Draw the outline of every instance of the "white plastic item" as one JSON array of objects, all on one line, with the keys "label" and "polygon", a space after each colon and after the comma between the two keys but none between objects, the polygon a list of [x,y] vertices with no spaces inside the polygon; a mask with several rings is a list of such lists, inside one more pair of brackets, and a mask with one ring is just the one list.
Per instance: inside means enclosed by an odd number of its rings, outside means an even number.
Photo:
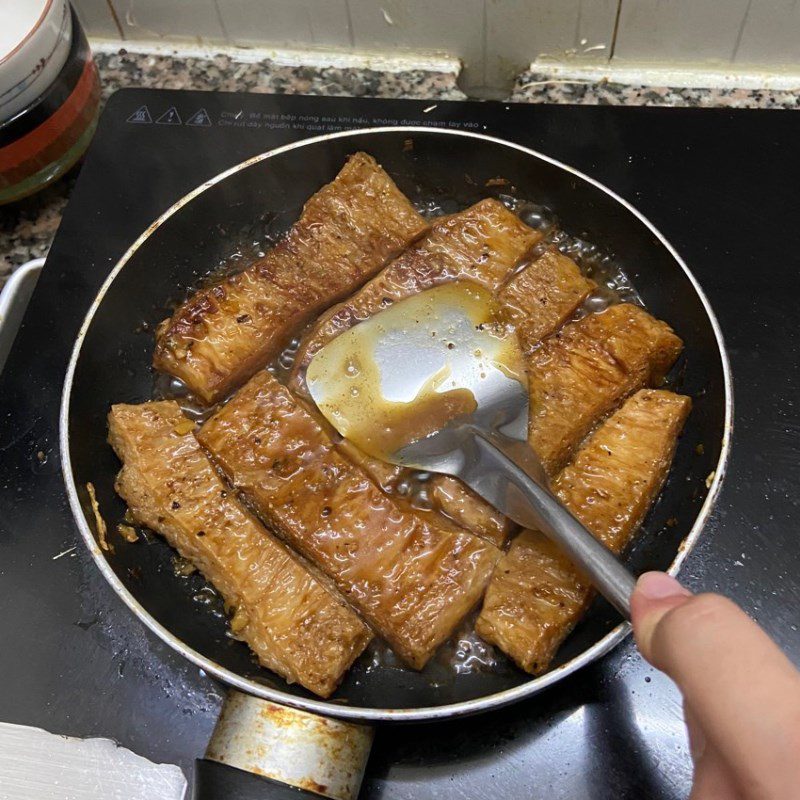
[{"label": "white plastic item", "polygon": [[106,738],[81,739],[55,735],[38,728],[0,722],[0,800],[184,800],[186,793],[187,783],[179,767],[171,764],[155,764]]},{"label": "white plastic item", "polygon": [[72,23],[68,0],[0,0],[0,118],[0,124],[4,123],[32,104],[55,81],[66,61],[70,50],[72,35]]},{"label": "white plastic item", "polygon": [[42,268],[45,262],[45,258],[36,258],[17,268],[7,280],[0,293],[0,373],[2,371]]}]

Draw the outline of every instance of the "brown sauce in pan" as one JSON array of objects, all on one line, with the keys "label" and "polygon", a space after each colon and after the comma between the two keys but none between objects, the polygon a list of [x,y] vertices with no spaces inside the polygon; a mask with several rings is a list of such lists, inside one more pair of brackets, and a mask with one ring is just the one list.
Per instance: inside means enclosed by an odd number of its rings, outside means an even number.
[{"label": "brown sauce in pan", "polygon": [[[531,252],[528,260],[519,265],[521,269],[553,245],[576,262],[582,273],[596,282],[598,287],[574,314],[575,319],[603,311],[611,305],[622,302],[644,305],[640,296],[612,254],[603,251],[589,241],[562,230],[555,214],[549,209],[532,201],[500,193],[494,196],[531,227],[543,233],[543,238]],[[492,646],[480,639],[474,631],[475,612],[465,619],[450,640],[440,647],[425,670],[434,686],[444,686],[456,680],[459,675],[509,671],[508,663]],[[274,221],[264,218],[246,231],[220,231],[220,236],[229,235],[237,242],[230,255],[185,292],[187,296],[199,288],[206,287],[248,267],[278,241],[282,232],[274,229]],[[225,400],[213,406],[206,406],[191,395],[181,381],[163,374],[155,374],[152,399],[175,399],[188,417],[200,423],[208,419]],[[436,508],[429,491],[430,474],[405,469],[394,484],[386,488],[404,498],[421,511]],[[314,324],[314,320],[297,331],[281,353],[266,368],[282,382],[287,382],[303,336]],[[378,669],[407,669],[385,643],[376,637],[362,656],[368,673]],[[416,203],[417,210],[428,219],[463,210],[454,198],[444,198]],[[198,604],[216,609],[220,601],[211,586],[194,594]]]},{"label": "brown sauce in pan", "polygon": [[569,234],[560,228],[558,219],[550,209],[530,201],[502,195],[498,198],[525,223],[543,233],[544,237],[531,254],[533,259],[554,244],[562,253],[575,261],[583,274],[598,283],[598,290],[588,298],[578,316],[602,311],[610,305],[623,302],[644,306],[641,297],[612,254],[602,251],[598,246],[583,238]]},{"label": "brown sauce in pan", "polygon": [[[513,669],[497,649],[480,638],[474,630],[477,609],[465,618],[449,640],[440,646],[425,668],[425,674],[433,688],[450,686],[460,675],[495,673],[511,673]],[[366,675],[378,670],[392,669],[401,671],[407,669],[385,642],[376,637],[368,646],[362,658],[366,665]]]}]

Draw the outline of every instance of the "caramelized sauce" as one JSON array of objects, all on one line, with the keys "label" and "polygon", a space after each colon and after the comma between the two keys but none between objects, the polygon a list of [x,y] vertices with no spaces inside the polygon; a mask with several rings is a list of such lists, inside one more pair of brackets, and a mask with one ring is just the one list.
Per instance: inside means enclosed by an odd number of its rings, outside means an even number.
[{"label": "caramelized sauce", "polygon": [[623,302],[644,306],[641,297],[613,255],[600,249],[597,245],[581,237],[570,234],[562,229],[555,213],[546,206],[508,195],[499,195],[499,199],[525,223],[543,234],[543,238],[531,252],[529,261],[534,260],[554,244],[561,253],[574,260],[584,275],[594,280],[598,285],[598,290],[591,295],[576,314],[576,318],[605,310],[610,305]]},{"label": "caramelized sauce", "polygon": [[393,488],[394,492],[407,499],[413,508],[424,511],[438,510],[436,504],[431,496],[430,487],[431,473],[417,470],[405,469]]},{"label": "caramelized sauce", "polygon": [[[434,687],[446,687],[453,684],[460,675],[513,672],[513,668],[508,661],[495,647],[481,639],[474,630],[477,610],[465,618],[449,640],[441,646],[426,667],[423,674]],[[366,666],[365,672],[369,674],[375,671],[389,669],[403,671],[407,669],[384,641],[377,637],[371,641],[362,657]]]}]

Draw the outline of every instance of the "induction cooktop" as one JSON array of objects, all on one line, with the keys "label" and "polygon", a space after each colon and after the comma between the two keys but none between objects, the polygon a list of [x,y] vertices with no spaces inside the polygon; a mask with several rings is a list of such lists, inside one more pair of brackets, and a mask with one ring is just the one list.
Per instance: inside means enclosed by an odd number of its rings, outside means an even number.
[{"label": "induction cooktop", "polygon": [[[73,341],[94,294],[112,267],[148,224],[196,185],[243,160],[281,144],[335,130],[388,125],[421,125],[478,131],[526,145],[573,166],[606,184],[640,209],[680,252],[705,290],[721,322],[733,365],[736,411],[733,455],[720,499],[703,535],[680,574],[689,588],[723,591],[752,613],[799,664],[800,538],[797,534],[800,479],[799,328],[795,321],[800,270],[800,228],[796,223],[796,186],[800,173],[800,115],[785,111],[642,108],[362,99],[123,89],[109,100],[0,382],[0,623],[0,719],[77,736],[108,736],[153,761],[178,763],[187,771],[206,748],[225,689],[147,632],[108,587],[81,542],[71,517],[58,466],[57,421],[62,383]],[[629,640],[605,658],[528,701],[482,716],[442,723],[379,727],[362,790],[364,798],[631,798],[676,799],[686,797],[692,774],[678,693],[670,681],[644,663]]]}]

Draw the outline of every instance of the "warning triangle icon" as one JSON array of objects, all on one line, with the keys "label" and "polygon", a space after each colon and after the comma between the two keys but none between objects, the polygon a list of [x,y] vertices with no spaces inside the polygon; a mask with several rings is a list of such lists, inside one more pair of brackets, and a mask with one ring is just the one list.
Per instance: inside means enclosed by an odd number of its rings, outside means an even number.
[{"label": "warning triangle icon", "polygon": [[181,125],[182,121],[175,107],[171,107],[156,120],[156,124],[175,125]]},{"label": "warning triangle icon", "polygon": [[146,105],[143,105],[136,110],[126,121],[129,123],[138,124],[151,124],[153,121]]},{"label": "warning triangle icon", "polygon": [[186,123],[189,126],[211,126],[212,123],[208,113],[204,108],[201,108],[190,117]]}]

